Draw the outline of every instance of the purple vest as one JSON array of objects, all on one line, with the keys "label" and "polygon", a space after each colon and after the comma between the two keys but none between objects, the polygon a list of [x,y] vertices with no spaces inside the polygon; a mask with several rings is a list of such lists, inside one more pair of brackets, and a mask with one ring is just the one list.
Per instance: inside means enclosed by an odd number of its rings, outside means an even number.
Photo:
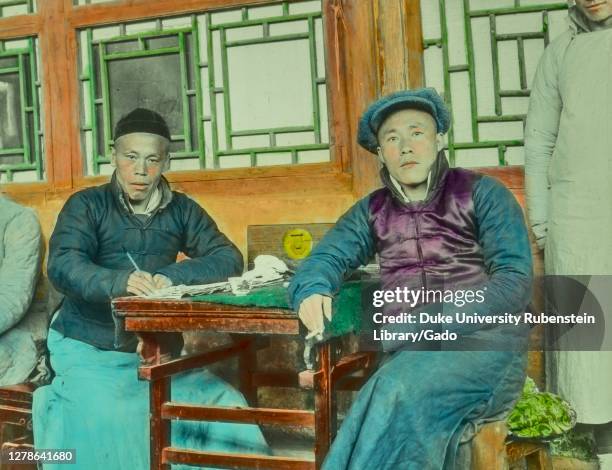
[{"label": "purple vest", "polygon": [[488,276],[485,269],[483,256],[479,245],[473,198],[473,188],[480,176],[467,170],[454,168],[444,170],[425,201],[404,204],[388,187],[375,191],[370,198],[369,207],[370,220],[380,264],[382,289],[389,290],[399,287],[413,289],[450,289],[474,287],[487,280]]}]

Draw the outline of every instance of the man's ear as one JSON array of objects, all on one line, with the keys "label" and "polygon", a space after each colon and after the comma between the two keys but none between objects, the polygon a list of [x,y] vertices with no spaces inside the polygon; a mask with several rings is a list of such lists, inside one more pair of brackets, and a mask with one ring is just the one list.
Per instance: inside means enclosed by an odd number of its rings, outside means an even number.
[{"label": "man's ear", "polygon": [[162,172],[168,171],[170,167],[170,163],[171,157],[170,153],[167,153],[164,159],[163,168],[162,167]]},{"label": "man's ear", "polygon": [[381,147],[377,147],[377,154],[379,162],[384,166],[385,164],[385,162]]},{"label": "man's ear", "polygon": [[444,148],[444,134],[440,133],[439,132],[436,136],[436,142],[437,152],[438,152]]},{"label": "man's ear", "polygon": [[110,162],[111,164],[111,166],[116,167],[116,149],[114,146],[112,149]]}]

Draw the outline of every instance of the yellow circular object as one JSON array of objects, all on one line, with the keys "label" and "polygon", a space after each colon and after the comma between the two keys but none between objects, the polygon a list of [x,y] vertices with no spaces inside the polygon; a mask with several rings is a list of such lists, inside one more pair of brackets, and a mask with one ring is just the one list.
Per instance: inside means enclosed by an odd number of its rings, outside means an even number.
[{"label": "yellow circular object", "polygon": [[311,252],[313,243],[312,236],[307,230],[301,229],[291,229],[286,232],[283,237],[283,246],[285,251],[290,259],[302,259],[307,257]]}]

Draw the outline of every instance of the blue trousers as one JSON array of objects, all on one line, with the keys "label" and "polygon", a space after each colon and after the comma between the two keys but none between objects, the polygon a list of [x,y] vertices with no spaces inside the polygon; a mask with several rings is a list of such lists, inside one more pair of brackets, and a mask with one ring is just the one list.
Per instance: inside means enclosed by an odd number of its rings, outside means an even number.
[{"label": "blue trousers", "polygon": [[[75,470],[146,470],[150,469],[149,444],[149,382],[137,380],[138,354],[100,350],[86,343],[66,337],[54,330],[49,330],[48,347],[51,354],[51,364],[56,374],[51,384],[37,389],[34,394],[33,413],[35,448],[40,449],[76,449],[76,464],[69,467]],[[173,421],[172,426],[172,444],[178,447],[214,451],[232,451],[242,453],[269,453],[269,449],[258,426],[232,423]],[[178,375],[172,378],[171,391],[173,401],[195,404],[204,404],[222,406],[248,406],[243,396],[227,383],[203,369]],[[45,470],[66,470],[66,465],[44,465]],[[193,467],[173,466],[173,470]]]}]

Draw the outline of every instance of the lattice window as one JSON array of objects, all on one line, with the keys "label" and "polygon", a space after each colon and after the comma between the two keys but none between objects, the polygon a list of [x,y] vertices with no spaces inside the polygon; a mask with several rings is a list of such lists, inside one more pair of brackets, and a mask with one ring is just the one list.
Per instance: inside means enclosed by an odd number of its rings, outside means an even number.
[{"label": "lattice window", "polygon": [[445,99],[452,109],[453,126],[447,137],[450,163],[459,166],[491,166],[524,163],[523,147],[523,127],[528,105],[529,89],[539,58],[548,42],[566,29],[567,2],[556,0],[430,0],[422,2],[425,69],[426,83],[444,93]]},{"label": "lattice window", "polygon": [[36,4],[35,0],[0,0],[0,18],[4,18],[14,16],[26,14],[31,14],[36,12]]},{"label": "lattice window", "polygon": [[155,109],[168,119],[172,135],[172,170],[246,167],[330,161],[327,107],[327,96],[321,2],[317,1],[287,2],[269,5],[208,12],[189,16],[93,28],[80,31],[80,70],[82,85],[82,137],[84,153],[87,157],[87,174],[106,174],[112,170],[108,164],[112,144],[111,135],[115,123],[124,113],[139,105]]},{"label": "lattice window", "polygon": [[33,38],[0,41],[0,182],[30,182],[44,179],[43,156],[43,145],[40,106],[40,87],[37,54],[37,40]]}]

